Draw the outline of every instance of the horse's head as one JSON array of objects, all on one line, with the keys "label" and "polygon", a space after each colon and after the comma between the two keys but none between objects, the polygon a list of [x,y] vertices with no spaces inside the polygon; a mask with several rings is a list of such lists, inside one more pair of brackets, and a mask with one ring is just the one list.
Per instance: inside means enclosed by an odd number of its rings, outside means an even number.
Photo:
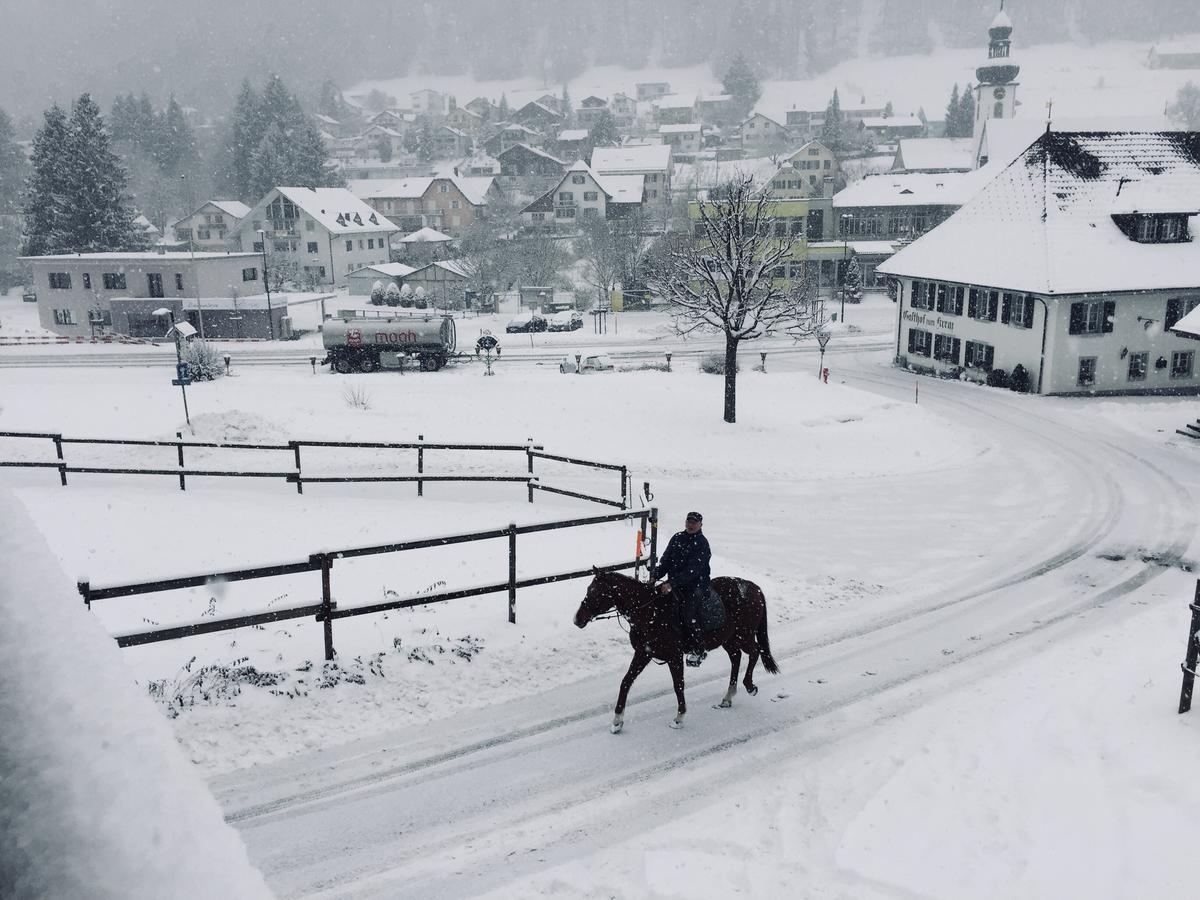
[{"label": "horse's head", "polygon": [[593,578],[587,589],[585,596],[574,617],[574,622],[577,627],[583,628],[595,617],[609,611],[615,605],[617,598],[617,592],[615,586],[610,582],[605,574],[593,566]]}]

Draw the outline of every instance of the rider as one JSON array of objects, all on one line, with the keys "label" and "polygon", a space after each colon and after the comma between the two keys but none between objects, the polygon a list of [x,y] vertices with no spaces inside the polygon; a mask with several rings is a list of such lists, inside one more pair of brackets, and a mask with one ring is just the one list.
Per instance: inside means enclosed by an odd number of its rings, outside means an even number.
[{"label": "rider", "polygon": [[664,594],[674,591],[679,599],[685,648],[689,651],[688,664],[697,667],[706,655],[702,644],[700,624],[697,617],[700,602],[709,589],[711,552],[708,541],[702,532],[702,515],[697,511],[687,513],[684,530],[672,536],[664,553],[652,573],[653,579],[668,578],[657,589]]}]

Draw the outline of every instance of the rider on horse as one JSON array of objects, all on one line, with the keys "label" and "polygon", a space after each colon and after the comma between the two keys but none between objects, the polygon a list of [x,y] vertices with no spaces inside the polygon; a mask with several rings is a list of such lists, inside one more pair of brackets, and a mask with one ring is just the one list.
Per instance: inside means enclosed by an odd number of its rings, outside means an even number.
[{"label": "rider on horse", "polygon": [[667,578],[659,587],[660,593],[667,594],[673,590],[678,598],[684,646],[689,651],[688,664],[697,667],[706,656],[701,639],[701,624],[698,617],[699,606],[709,590],[711,549],[702,531],[702,514],[694,511],[687,513],[684,530],[673,535],[659,562],[652,572],[652,579]]}]

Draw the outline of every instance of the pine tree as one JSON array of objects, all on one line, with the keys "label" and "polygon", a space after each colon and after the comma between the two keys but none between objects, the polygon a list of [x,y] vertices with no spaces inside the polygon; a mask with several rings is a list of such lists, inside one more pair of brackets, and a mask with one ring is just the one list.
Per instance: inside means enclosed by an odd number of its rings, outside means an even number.
[{"label": "pine tree", "polygon": [[344,186],[343,182],[328,162],[328,150],[321,132],[311,123],[305,122],[288,135],[288,154],[293,186],[316,188],[321,187]]},{"label": "pine tree", "polygon": [[[226,174],[227,185],[236,196],[248,199],[252,198],[251,183],[251,159],[263,137],[265,125],[259,96],[247,79],[243,81],[233,112],[230,131],[228,167]],[[253,198],[255,202],[261,194]]]},{"label": "pine tree", "polygon": [[499,121],[508,121],[510,109],[505,93],[502,92],[499,104],[498,103]]},{"label": "pine tree", "polygon": [[422,122],[419,129],[417,140],[417,147],[416,152],[419,159],[424,162],[429,162],[433,160],[435,154],[434,135],[431,121],[426,117]]},{"label": "pine tree", "polygon": [[761,87],[758,77],[743,54],[739,52],[732,60],[722,80],[723,91],[732,96],[739,120],[749,116],[761,96]]},{"label": "pine tree", "polygon": [[889,100],[885,105],[883,112],[883,117],[888,118],[892,117],[894,114],[894,110],[893,103]]},{"label": "pine tree", "polygon": [[169,175],[178,175],[184,173],[194,165],[197,157],[194,135],[186,120],[182,109],[172,93],[169,98],[167,107],[158,121],[154,151],[155,160],[163,173]]},{"label": "pine tree", "polygon": [[138,249],[144,245],[144,239],[133,223],[134,213],[127,195],[127,175],[110,145],[110,139],[98,107],[86,92],[75,102],[67,130],[61,187],[61,203],[57,205],[51,231],[49,252],[99,252]]},{"label": "pine tree", "polygon": [[821,136],[821,141],[834,152],[841,152],[847,149],[847,144],[843,116],[841,111],[838,91],[836,88],[827,106]]},{"label": "pine tree", "polygon": [[598,117],[591,130],[590,137],[593,146],[614,146],[618,140],[618,134],[614,116],[608,109],[604,109]]},{"label": "pine tree", "polygon": [[341,124],[345,118],[349,118],[347,104],[340,90],[334,82],[327,79],[322,83],[318,105],[318,112],[324,115],[337,120]]},{"label": "pine tree", "polygon": [[305,116],[297,98],[287,89],[279,76],[272,74],[268,79],[262,94],[262,116],[268,122],[278,124],[285,133],[305,123]]},{"label": "pine tree", "polygon": [[286,186],[302,186],[293,184],[293,173],[288,165],[286,139],[280,127],[273,123],[266,132],[251,157],[250,166],[251,178],[249,186],[250,195],[262,197],[275,187]]},{"label": "pine tree", "polygon": [[1200,88],[1195,83],[1188,81],[1178,90],[1174,102],[1166,107],[1166,114],[1174,122],[1192,131],[1200,130]]},{"label": "pine tree", "polygon": [[54,226],[65,199],[65,178],[68,123],[65,111],[57,105],[52,105],[44,114],[44,122],[33,140],[32,170],[26,185],[23,207],[25,238],[22,253],[29,256],[44,255],[51,252]]},{"label": "pine tree", "polygon": [[950,139],[964,136],[960,133],[961,123],[961,117],[959,91],[957,83],[955,83],[945,114],[945,136]]},{"label": "pine tree", "polygon": [[572,127],[574,120],[574,112],[567,84],[565,82],[562,88],[561,103],[564,127]]},{"label": "pine tree", "polygon": [[844,287],[846,299],[855,302],[860,302],[863,296],[862,285],[862,273],[856,257],[852,256],[847,265],[844,278]]},{"label": "pine tree", "polygon": [[974,133],[976,112],[975,92],[972,84],[968,83],[964,92],[960,97],[959,112],[959,122],[958,129],[960,137],[972,137]]},{"label": "pine tree", "polygon": [[0,292],[19,281],[17,274],[17,258],[20,245],[21,232],[19,215],[21,190],[26,176],[27,164],[25,155],[16,142],[16,134],[10,118],[4,111],[0,109]]}]

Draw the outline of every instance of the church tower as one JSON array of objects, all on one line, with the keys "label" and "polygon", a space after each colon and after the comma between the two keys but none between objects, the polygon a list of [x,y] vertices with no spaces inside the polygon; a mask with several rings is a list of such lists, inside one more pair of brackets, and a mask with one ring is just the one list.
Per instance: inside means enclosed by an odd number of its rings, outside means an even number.
[{"label": "church tower", "polygon": [[974,129],[975,146],[979,146],[985,122],[989,119],[1007,119],[1014,117],[1016,106],[1016,90],[1018,86],[1015,80],[1021,69],[1010,56],[1011,43],[1010,38],[1013,28],[1012,22],[1004,8],[1001,0],[1001,8],[989,29],[989,47],[987,63],[977,68],[976,103]]}]

